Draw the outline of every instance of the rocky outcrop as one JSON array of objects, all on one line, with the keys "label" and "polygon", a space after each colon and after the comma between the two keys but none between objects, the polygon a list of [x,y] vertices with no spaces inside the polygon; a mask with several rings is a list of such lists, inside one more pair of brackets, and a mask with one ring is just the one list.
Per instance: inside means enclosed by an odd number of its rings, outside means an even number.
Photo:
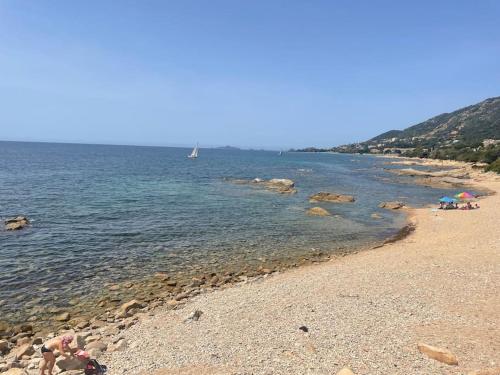
[{"label": "rocky outcrop", "polygon": [[294,181],[287,179],[278,179],[274,178],[269,180],[265,180],[260,178],[256,178],[251,180],[246,180],[242,179],[232,180],[233,183],[240,184],[248,184],[256,186],[265,188],[271,191],[277,192],[281,194],[293,194],[297,192]]},{"label": "rocky outcrop", "polygon": [[29,220],[24,216],[17,216],[19,217],[12,218],[5,220],[5,229],[8,230],[19,230],[23,228],[29,224]]},{"label": "rocky outcrop", "polygon": [[296,189],[294,188],[295,184],[292,180],[288,179],[270,179],[272,180],[261,182],[270,190],[275,191],[282,194],[292,194],[296,193]]},{"label": "rocky outcrop", "polygon": [[319,207],[313,207],[307,210],[307,214],[311,216],[331,216],[330,212],[323,208]]},{"label": "rocky outcrop", "polygon": [[436,347],[428,345],[423,343],[419,343],[418,348],[420,352],[435,360],[445,363],[449,365],[458,365],[458,360],[456,356],[451,352],[449,350]]},{"label": "rocky outcrop", "polygon": [[318,193],[313,195],[309,197],[309,201],[312,202],[326,202],[343,203],[354,202],[355,200],[354,196],[334,193],[328,192],[320,192]]},{"label": "rocky outcrop", "polygon": [[378,207],[386,209],[393,209],[391,210],[399,209],[403,207],[404,207],[404,203],[397,201],[392,201],[388,202],[384,202],[380,203]]}]

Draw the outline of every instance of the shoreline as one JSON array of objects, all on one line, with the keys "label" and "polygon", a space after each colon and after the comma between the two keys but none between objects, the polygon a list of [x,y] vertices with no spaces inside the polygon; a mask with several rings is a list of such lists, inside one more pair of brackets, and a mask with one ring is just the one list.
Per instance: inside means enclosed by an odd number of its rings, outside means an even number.
[{"label": "shoreline", "polygon": [[[414,236],[414,230],[419,233],[422,213],[428,213],[429,208],[418,208],[404,211],[408,213],[407,224],[397,235],[385,240],[383,244],[355,250],[346,254],[333,254],[311,260],[305,264],[301,264],[276,271],[262,268],[259,274],[251,276],[245,275],[226,275],[232,278],[237,277],[238,282],[230,279],[204,280],[208,288],[200,288],[201,283],[187,292],[181,291],[174,296],[170,295],[159,299],[153,296],[150,300],[133,303],[131,308],[118,308],[107,308],[105,319],[94,319],[71,326],[67,325],[62,331],[69,329],[77,333],[92,332],[92,336],[99,334],[103,340],[107,342],[106,346],[109,354],[93,351],[97,357],[104,355],[104,360],[112,360],[114,353],[120,354],[128,349],[118,348],[124,345],[124,336],[138,321],[140,325],[144,321],[151,322],[156,314],[184,312],[186,306],[196,305],[200,299],[215,299],[220,298],[220,294],[232,290],[233,296],[237,289],[248,287],[257,287],[281,278],[289,278],[298,273],[313,274],[332,264],[345,264],[372,253],[381,251],[385,252],[393,247],[412,240]],[[491,182],[491,177],[484,177],[482,173],[475,176],[474,182],[478,188],[483,188]],[[169,279],[166,275],[158,274],[153,277],[158,279],[163,283],[168,283]],[[490,196],[485,198],[484,203],[492,197]],[[2,366],[2,357],[0,357],[0,369]],[[107,336],[107,330],[113,333]],[[218,373],[209,371],[200,373]],[[496,186],[493,190],[500,191]],[[111,371],[111,374],[120,373]]]}]

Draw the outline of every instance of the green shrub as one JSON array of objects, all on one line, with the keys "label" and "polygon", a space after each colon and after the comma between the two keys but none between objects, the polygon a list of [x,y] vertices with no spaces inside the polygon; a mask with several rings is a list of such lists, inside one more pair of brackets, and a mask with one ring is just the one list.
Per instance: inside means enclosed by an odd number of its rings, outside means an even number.
[{"label": "green shrub", "polygon": [[500,158],[497,158],[497,159],[486,167],[485,170],[488,171],[496,172],[496,173],[500,174]]}]

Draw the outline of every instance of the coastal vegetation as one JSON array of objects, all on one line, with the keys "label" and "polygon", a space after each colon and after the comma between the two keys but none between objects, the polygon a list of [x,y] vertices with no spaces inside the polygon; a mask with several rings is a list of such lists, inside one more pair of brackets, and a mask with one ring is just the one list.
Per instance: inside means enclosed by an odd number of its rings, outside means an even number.
[{"label": "coastal vegetation", "polygon": [[455,160],[485,164],[486,170],[499,172],[498,161],[500,154],[500,97],[486,99],[479,103],[448,113],[443,113],[428,120],[402,130],[391,130],[363,142],[350,144],[329,148],[319,148],[310,147],[295,151],[312,152],[327,152],[373,154],[394,154],[409,157],[429,158],[444,160]]}]

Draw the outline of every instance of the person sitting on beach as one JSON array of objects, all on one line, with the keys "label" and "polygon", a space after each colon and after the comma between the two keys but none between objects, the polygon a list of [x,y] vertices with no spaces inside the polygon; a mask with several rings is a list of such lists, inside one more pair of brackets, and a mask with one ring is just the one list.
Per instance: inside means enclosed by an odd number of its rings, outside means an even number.
[{"label": "person sitting on beach", "polygon": [[472,202],[467,202],[467,209],[469,210],[473,209],[473,207],[471,203]]},{"label": "person sitting on beach", "polygon": [[48,375],[52,375],[52,371],[55,363],[55,359],[54,350],[58,350],[62,355],[68,358],[73,355],[73,351],[75,351],[78,349],[73,349],[69,346],[73,339],[73,335],[66,335],[64,336],[59,336],[52,339],[43,344],[41,348],[41,353],[44,359],[40,363],[40,375],[45,375],[45,370],[48,369]]},{"label": "person sitting on beach", "polygon": [[475,209],[479,209],[480,207],[476,202],[475,205],[474,209],[475,207]]}]

